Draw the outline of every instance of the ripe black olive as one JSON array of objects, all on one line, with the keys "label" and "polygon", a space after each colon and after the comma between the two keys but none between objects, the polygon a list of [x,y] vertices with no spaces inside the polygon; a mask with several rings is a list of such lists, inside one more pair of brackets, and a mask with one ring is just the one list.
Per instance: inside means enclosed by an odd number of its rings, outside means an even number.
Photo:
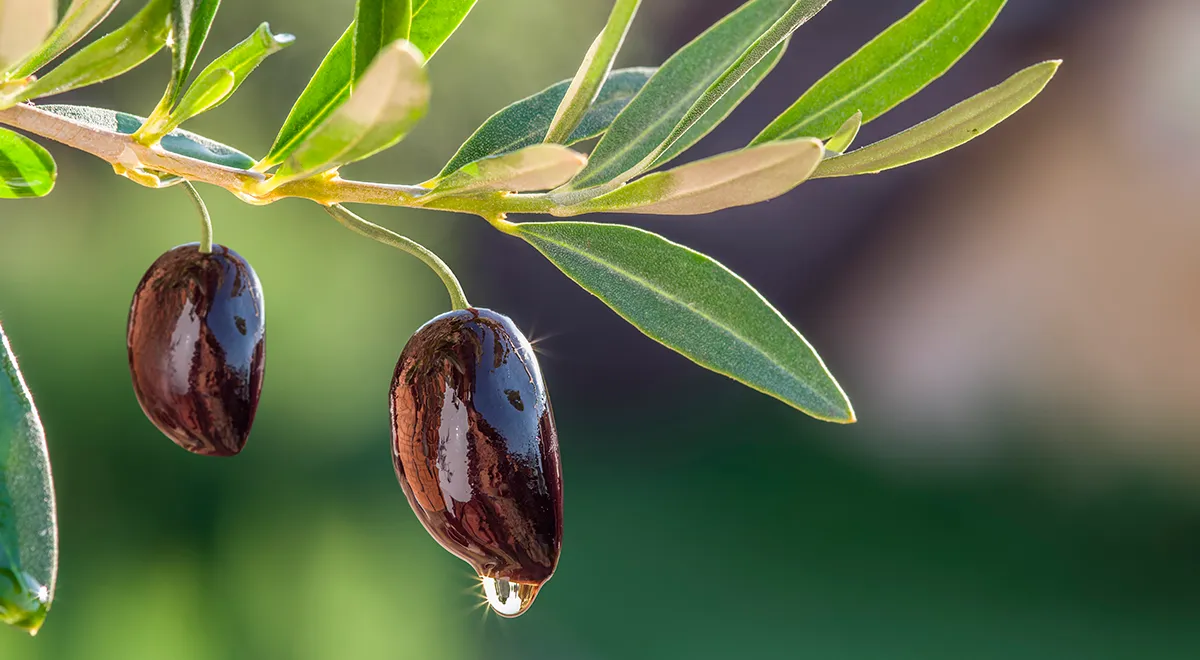
[{"label": "ripe black olive", "polygon": [[136,397],[148,418],[176,444],[196,454],[215,456],[233,456],[244,448],[257,409],[264,371],[264,310],[261,285],[253,269],[238,253],[217,244],[209,254],[201,253],[196,243],[175,247],[155,261],[137,287],[130,310],[127,337],[128,354]]},{"label": "ripe black olive", "polygon": [[422,326],[407,343],[396,367],[390,391],[394,463],[401,486],[422,524],[443,547],[472,565],[481,578],[491,606],[503,616],[518,616],[529,607],[541,586],[552,576],[558,562],[562,536],[562,483],[557,433],[543,377],[529,342],[509,318],[484,308],[445,313]]}]

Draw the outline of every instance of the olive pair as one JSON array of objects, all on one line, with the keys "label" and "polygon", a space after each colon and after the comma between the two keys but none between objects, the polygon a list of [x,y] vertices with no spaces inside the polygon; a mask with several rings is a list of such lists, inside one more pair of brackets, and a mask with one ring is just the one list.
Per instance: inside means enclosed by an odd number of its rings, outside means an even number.
[{"label": "olive pair", "polygon": [[[410,338],[396,366],[391,387],[392,454],[399,481],[421,523],[444,548],[471,564],[480,576],[491,607],[506,617],[523,613],[557,566],[562,536],[562,481],[557,434],[545,384],[530,343],[510,319],[491,310],[473,308],[448,312],[429,321]],[[152,265],[137,287],[129,315],[127,342],[135,393],[147,417],[175,443],[196,454],[232,457],[244,448],[257,408],[264,373],[264,311],[261,285],[252,267],[236,252],[215,244],[211,253],[202,253],[196,243],[171,249]]]}]

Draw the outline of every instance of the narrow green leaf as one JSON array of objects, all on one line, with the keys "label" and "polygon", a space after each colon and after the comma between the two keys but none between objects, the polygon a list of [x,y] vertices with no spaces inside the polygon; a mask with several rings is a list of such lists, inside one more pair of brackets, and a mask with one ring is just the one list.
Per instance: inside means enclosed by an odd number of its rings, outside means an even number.
[{"label": "narrow green leaf", "polygon": [[[55,0],[0,0],[0,72],[6,71],[9,66],[21,60],[37,48],[54,26],[57,6]],[[1,80],[9,77],[0,75]]]},{"label": "narrow green leaf", "polygon": [[18,64],[9,74],[10,79],[24,78],[35,73],[42,67],[56,58],[89,33],[119,4],[119,0],[74,0],[68,8],[56,27],[41,45]]},{"label": "narrow green leaf", "polygon": [[272,181],[274,185],[324,172],[367,157],[399,142],[427,111],[430,89],[420,52],[407,41],[399,40],[386,47],[377,57],[350,98],[314,131],[281,166]]},{"label": "narrow green leaf", "polygon": [[[727,117],[772,69],[781,56],[792,33],[823,9],[830,0],[797,0],[788,11],[751,45],[743,55],[721,75],[697,101],[661,145],[633,170],[636,174],[661,164],[685,150]],[[712,112],[723,104],[722,114]],[[741,97],[733,94],[735,90],[741,91]]]},{"label": "narrow green leaf", "polygon": [[238,83],[234,70],[226,68],[215,68],[208,67],[197,79],[184,96],[176,108],[161,121],[156,122],[152,121],[139,131],[139,139],[147,143],[153,143],[188,119],[215,107],[233,94]]},{"label": "narrow green leaf", "polygon": [[699,215],[733,207],[756,204],[783,195],[808,179],[822,160],[824,149],[820,141],[812,138],[805,138],[754,147],[687,164],[669,171],[650,174],[613,191],[578,205],[552,210],[553,215],[564,217],[596,212],[626,212],[663,215]]},{"label": "narrow green leaf", "polygon": [[6,335],[0,326],[0,621],[36,634],[44,621],[54,596],[58,564],[58,536],[54,486],[43,427]]},{"label": "narrow green leaf", "polygon": [[399,39],[408,39],[412,17],[411,0],[358,0],[356,7],[353,66],[354,80],[358,80],[363,76],[373,60],[384,47]]},{"label": "narrow green leaf", "polygon": [[780,313],[744,280],[713,259],[649,232],[627,226],[574,222],[553,222],[504,225],[505,230],[529,242],[568,276],[648,336],[706,368],[728,376],[822,420],[846,423],[855,421],[851,404],[812,347]]},{"label": "narrow green leaf", "polygon": [[0,129],[0,199],[8,199],[45,196],[53,189],[56,178],[56,164],[48,152],[42,147],[28,138],[6,129]]},{"label": "narrow green leaf", "polygon": [[715,105],[752,69],[765,58],[800,24],[826,4],[829,0],[752,0],[719,22],[672,56],[613,123],[592,154],[588,167],[568,186],[571,191],[626,181],[648,168]]},{"label": "narrow green leaf", "polygon": [[21,102],[53,95],[101,82],[120,75],[136,67],[159,51],[166,43],[170,30],[170,0],[151,0],[146,6],[123,26],[90,44],[21,92],[14,100]]},{"label": "narrow green leaf", "polygon": [[256,169],[263,171],[284,161],[294,150],[303,141],[349,97],[352,84],[354,24],[352,24],[332,47],[292,108],[279,132],[269,153],[259,164]]},{"label": "narrow green leaf", "polygon": [[757,87],[771,72],[782,58],[788,46],[789,39],[785,39],[744,76],[713,106],[696,122],[667,148],[661,152],[646,170],[655,169],[672,160],[697,143],[726,119]]},{"label": "narrow green leaf", "polygon": [[[464,143],[438,176],[446,176],[473,161],[514,151],[541,142],[546,135],[554,116],[571,83],[567,80],[510,105],[493,115]],[[651,68],[631,68],[612,72],[586,115],[565,144],[572,144],[601,135],[656,71]]]},{"label": "narrow green leaf", "polygon": [[491,191],[522,192],[551,189],[568,181],[586,165],[587,157],[562,145],[550,144],[536,144],[515,152],[472,162],[436,183],[432,191],[420,199],[427,200],[449,194],[459,195]]},{"label": "narrow green leaf", "polygon": [[835,133],[843,117],[856,110],[863,111],[864,123],[875,119],[922,89],[949,69],[983,36],[1007,0],[925,0],[912,12],[882,33],[820,80],[793,105],[763,131],[751,144],[759,144],[772,140],[808,136],[824,139]]},{"label": "narrow green leaf", "polygon": [[269,56],[283,49],[295,41],[294,35],[286,34],[274,35],[266,23],[262,23],[252,35],[232,48],[208,65],[198,76],[175,108],[160,122],[153,122],[138,132],[138,139],[151,144],[189,119],[218,106],[230,98],[253,71]]},{"label": "narrow green leaf", "polygon": [[206,39],[213,20],[220,4],[220,0],[172,0],[171,20],[172,28],[172,78],[165,103],[167,109],[173,107],[178,100]]},{"label": "narrow green leaf", "polygon": [[413,0],[412,11],[412,23],[409,39],[424,55],[427,62],[435,54],[461,24],[476,3],[476,0]]},{"label": "narrow green leaf", "polygon": [[617,0],[604,29],[593,42],[567,92],[560,104],[545,139],[549,143],[565,143],[571,136],[591,107],[612,70],[613,64],[635,16],[641,0]]},{"label": "narrow green leaf", "polygon": [[857,111],[854,115],[847,119],[829,140],[826,144],[827,151],[835,152],[838,156],[848,150],[856,138],[862,126],[863,115],[861,111]]},{"label": "narrow green leaf", "polygon": [[1053,77],[1061,62],[1056,60],[1037,64],[1019,72],[1001,84],[977,95],[912,128],[891,137],[843,155],[827,159],[819,167],[813,178],[837,177],[880,172],[932,157],[959,146],[983,134],[1033,100],[1045,87]]},{"label": "narrow green leaf", "polygon": [[[174,131],[162,138],[159,145],[165,151],[227,167],[245,170],[251,168],[255,163],[254,159],[239,150],[197,134],[180,129]],[[48,104],[36,106],[39,110],[55,114],[91,128],[127,135],[135,133],[144,123],[145,119],[130,114],[107,109],[84,106]]]}]

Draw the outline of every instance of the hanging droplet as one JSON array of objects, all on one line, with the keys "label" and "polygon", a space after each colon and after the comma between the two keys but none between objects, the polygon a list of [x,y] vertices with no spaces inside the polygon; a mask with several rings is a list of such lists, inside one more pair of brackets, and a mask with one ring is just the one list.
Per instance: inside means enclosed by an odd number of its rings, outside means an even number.
[{"label": "hanging droplet", "polygon": [[12,625],[33,634],[37,633],[45,619],[50,603],[49,589],[22,571],[14,571],[6,567],[0,567],[0,623]]},{"label": "hanging droplet", "polygon": [[485,596],[490,607],[498,614],[507,618],[514,618],[524,613],[532,604],[540,588],[539,584],[517,583],[512,582],[507,578],[481,577]]}]

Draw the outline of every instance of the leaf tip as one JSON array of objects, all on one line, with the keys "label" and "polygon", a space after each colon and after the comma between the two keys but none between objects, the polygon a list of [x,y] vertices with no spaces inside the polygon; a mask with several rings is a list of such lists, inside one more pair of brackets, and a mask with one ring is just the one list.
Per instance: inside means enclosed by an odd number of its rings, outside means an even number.
[{"label": "leaf tip", "polygon": [[801,411],[820,421],[843,425],[857,424],[857,415],[848,397],[837,383],[832,381],[837,390],[838,397],[825,399],[824,403],[828,404],[820,409],[815,409],[811,407],[800,408]]}]

